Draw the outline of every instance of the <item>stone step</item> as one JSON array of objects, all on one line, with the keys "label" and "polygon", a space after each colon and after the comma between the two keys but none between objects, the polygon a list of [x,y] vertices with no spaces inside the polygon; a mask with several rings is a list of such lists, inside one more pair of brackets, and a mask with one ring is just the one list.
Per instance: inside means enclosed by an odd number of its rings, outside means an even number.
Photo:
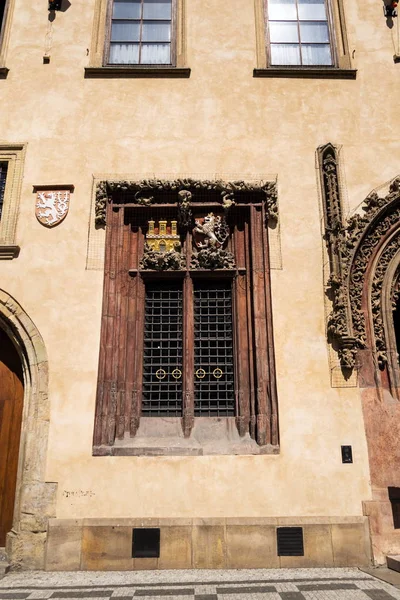
[{"label": "stone step", "polygon": [[386,558],[387,562],[387,567],[395,571],[400,572],[400,555],[393,555],[389,556],[389,554]]}]

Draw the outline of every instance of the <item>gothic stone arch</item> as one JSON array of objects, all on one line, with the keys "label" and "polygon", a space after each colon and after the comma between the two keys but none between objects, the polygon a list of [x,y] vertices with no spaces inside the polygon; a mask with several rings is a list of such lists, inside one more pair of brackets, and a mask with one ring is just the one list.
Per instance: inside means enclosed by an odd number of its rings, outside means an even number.
[{"label": "gothic stone arch", "polygon": [[55,516],[56,484],[45,482],[45,473],[50,413],[48,393],[48,364],[46,350],[40,334],[32,321],[17,302],[3,290],[0,290],[0,327],[6,332],[17,348],[23,367],[25,389],[16,495],[12,530],[7,536],[6,550],[8,558],[14,568],[39,569],[44,568],[44,545],[46,540],[47,524],[49,518]]},{"label": "gothic stone arch", "polygon": [[387,553],[398,554],[400,550],[400,532],[394,528],[388,488],[400,486],[400,448],[398,442],[400,431],[400,373],[393,320],[393,308],[397,302],[399,294],[400,254],[400,177],[393,179],[385,196],[380,196],[375,192],[370,193],[362,205],[363,214],[355,214],[346,222],[342,215],[337,149],[329,144],[318,149],[317,153],[319,161],[324,208],[325,238],[329,256],[330,274],[326,291],[332,301],[332,310],[328,320],[327,331],[329,341],[337,348],[342,369],[346,373],[357,367],[368,450],[372,492],[372,500],[364,502],[364,514],[370,517],[371,536],[375,562],[382,564]]}]

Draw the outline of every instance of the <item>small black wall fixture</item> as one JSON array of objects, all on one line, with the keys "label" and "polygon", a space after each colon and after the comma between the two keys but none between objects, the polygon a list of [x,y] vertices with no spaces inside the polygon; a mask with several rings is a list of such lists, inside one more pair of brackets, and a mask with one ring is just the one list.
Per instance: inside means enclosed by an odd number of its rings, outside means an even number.
[{"label": "small black wall fixture", "polygon": [[397,16],[397,8],[398,4],[397,0],[391,0],[387,5],[385,2],[384,9],[384,13],[385,17],[390,18],[398,17]]},{"label": "small black wall fixture", "polygon": [[342,445],[341,447],[342,463],[353,463],[352,448],[352,446],[348,445]]},{"label": "small black wall fixture", "polygon": [[49,0],[48,5],[48,10],[51,11],[60,11],[62,6],[62,0]]}]

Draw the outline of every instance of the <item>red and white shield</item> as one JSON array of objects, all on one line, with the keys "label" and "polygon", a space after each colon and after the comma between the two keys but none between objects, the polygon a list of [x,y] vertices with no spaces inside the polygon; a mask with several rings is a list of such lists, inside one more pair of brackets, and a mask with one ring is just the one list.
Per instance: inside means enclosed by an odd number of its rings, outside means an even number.
[{"label": "red and white shield", "polygon": [[46,191],[37,192],[37,199],[35,209],[35,213],[36,217],[41,224],[47,227],[54,227],[64,220],[69,210],[70,194],[70,190],[50,190]]}]

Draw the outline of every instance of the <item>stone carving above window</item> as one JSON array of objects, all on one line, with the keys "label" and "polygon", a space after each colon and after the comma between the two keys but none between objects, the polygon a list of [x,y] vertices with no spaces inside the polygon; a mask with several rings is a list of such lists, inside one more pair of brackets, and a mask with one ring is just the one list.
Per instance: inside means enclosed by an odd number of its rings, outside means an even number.
[{"label": "stone carving above window", "polygon": [[95,214],[95,222],[97,226],[104,226],[106,222],[106,206],[113,196],[120,194],[127,194],[132,195],[130,201],[135,204],[147,206],[156,201],[156,197],[162,195],[165,199],[165,191],[176,195],[173,201],[178,203],[179,209],[179,217],[178,222],[179,226],[189,228],[192,221],[191,204],[194,196],[217,191],[221,206],[226,214],[236,204],[235,195],[244,192],[262,192],[264,196],[265,217],[268,222],[276,222],[278,218],[277,187],[275,181],[260,181],[256,182],[212,180],[197,180],[189,178],[172,180],[154,179],[146,179],[138,181],[121,181],[103,180],[98,183],[96,189]]}]

